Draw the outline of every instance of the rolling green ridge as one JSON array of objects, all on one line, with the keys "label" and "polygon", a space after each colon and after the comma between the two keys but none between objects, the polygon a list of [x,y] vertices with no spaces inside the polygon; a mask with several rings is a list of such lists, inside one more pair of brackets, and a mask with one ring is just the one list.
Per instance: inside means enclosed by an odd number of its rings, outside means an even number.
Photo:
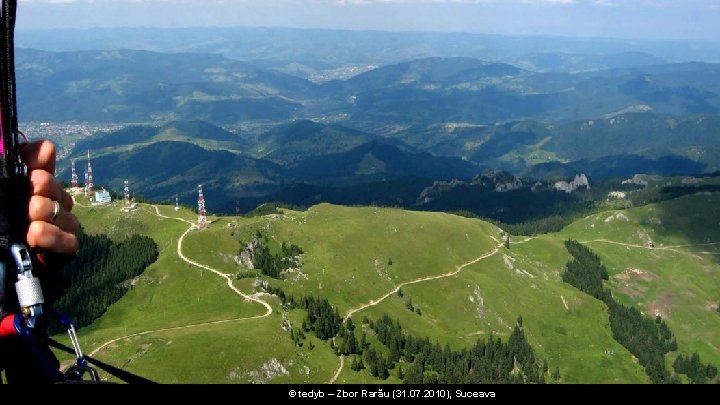
[{"label": "rolling green ridge", "polygon": [[[449,180],[455,178],[470,178],[477,174],[478,166],[455,157],[435,156],[405,145],[402,141],[382,138],[337,125],[327,125],[301,120],[272,130],[256,138],[233,134],[206,122],[176,122],[162,126],[133,126],[77,142],[70,158],[83,163],[87,151],[92,149],[95,182],[120,191],[125,180],[129,180],[135,193],[160,201],[169,201],[177,195],[183,203],[191,203],[197,184],[203,184],[208,194],[208,208],[216,212],[234,212],[237,202],[245,212],[266,201],[279,200],[296,204],[305,204],[307,199],[320,194],[334,194],[347,204],[368,203],[397,204],[390,196],[398,191],[381,194],[370,192],[371,183],[385,182],[398,183],[397,190],[407,188],[401,181],[406,178]],[[59,177],[70,180],[69,160],[64,160],[60,164]],[[371,194],[376,195],[374,200],[357,200]],[[342,188],[348,186],[357,188],[346,193]],[[414,200],[414,196],[402,196],[407,201]],[[324,188],[323,192],[314,191],[315,188]],[[254,144],[253,149],[243,145]]]},{"label": "rolling green ridge", "polygon": [[[454,348],[470,347],[478,336],[494,335],[507,338],[516,318],[522,315],[525,333],[539,360],[546,358],[551,371],[559,367],[562,382],[648,382],[648,378],[629,352],[613,339],[604,305],[560,280],[561,269],[570,257],[562,243],[571,237],[595,250],[610,272],[610,288],[619,301],[650,314],[660,313],[672,329],[682,353],[699,352],[703,362],[720,364],[720,319],[715,311],[720,291],[716,245],[720,236],[706,218],[716,218],[719,193],[701,193],[632,209],[599,213],[575,222],[559,233],[533,237],[512,237],[509,250],[500,246],[501,230],[487,223],[454,215],[371,207],[353,208],[322,204],[303,212],[290,211],[253,218],[219,217],[206,230],[186,233],[181,248],[184,256],[229,276],[227,281],[208,270],[183,262],[177,254],[177,241],[194,219],[193,213],[161,205],[159,214],[182,219],[158,218],[154,207],[142,204],[133,214],[120,213],[118,206],[75,209],[88,232],[103,232],[117,238],[135,231],[153,237],[161,255],[126,296],[110,307],[100,319],[79,333],[85,350],[109,362],[162,382],[329,382],[339,372],[336,382],[374,382],[368,371],[351,372],[348,357],[342,370],[328,343],[309,335],[307,343],[298,348],[282,326],[286,318],[297,328],[304,316],[302,310],[285,310],[276,298],[258,291],[253,279],[234,280],[235,274],[244,268],[234,262],[243,242],[248,243],[260,229],[272,241],[298,244],[304,251],[301,268],[285,273],[283,280],[267,280],[290,295],[325,297],[344,317],[351,316],[360,329],[364,317],[378,319],[385,314],[400,321],[405,331]],[[267,302],[273,313],[256,301],[245,300],[226,286],[228,282],[253,299]],[[422,313],[408,310],[407,300]],[[110,339],[137,334],[108,344]],[[398,381],[392,369],[389,381]],[[677,355],[671,351],[668,362]]]},{"label": "rolling green ridge", "polygon": [[[82,162],[88,150],[92,150],[96,182],[121,191],[124,180],[130,180],[136,193],[161,201],[170,201],[177,194],[183,203],[192,204],[195,185],[204,183],[210,195],[209,206],[215,212],[234,212],[237,203],[244,212],[270,200],[305,206],[325,201],[342,204],[373,204],[412,207],[432,181],[474,178],[488,167],[504,168],[524,177],[529,183],[567,179],[584,172],[593,184],[613,178],[627,178],[639,173],[658,175],[696,174],[720,168],[714,143],[720,123],[715,116],[683,118],[654,114],[625,114],[610,118],[557,125],[524,122],[494,126],[445,125],[425,131],[415,127],[390,138],[374,135],[339,125],[300,120],[278,126],[258,135],[245,132],[232,133],[204,121],[175,122],[161,126],[133,126],[79,141],[73,148],[70,158]],[[467,209],[468,196],[459,199],[447,197],[422,208],[449,211]],[[70,159],[59,162],[59,176],[68,181]],[[483,216],[504,221],[513,214],[494,215],[487,210],[471,210]],[[431,131],[439,131],[449,142],[439,146]],[[507,197],[489,193],[482,198],[501,200]],[[628,154],[612,155],[614,150],[626,150]],[[530,199],[540,205],[536,194]],[[375,192],[378,187],[385,189],[383,193]],[[553,196],[551,200],[568,198]]]},{"label": "rolling green ridge", "polygon": [[121,130],[97,135],[91,138],[83,139],[76,144],[74,149],[78,154],[85,150],[91,150],[96,154],[102,154],[110,152],[115,148],[126,150],[128,145],[140,144],[144,145],[164,141],[181,141],[212,149],[233,150],[238,151],[243,147],[247,146],[243,139],[210,123],[202,121],[194,121],[190,122],[174,122],[158,127],[136,125],[127,127]]},{"label": "rolling green ridge", "polygon": [[[555,181],[584,173],[594,182],[642,173],[660,175],[697,174],[720,170],[717,135],[720,130],[719,64],[700,62],[653,64],[578,72],[545,72],[468,57],[429,57],[378,66],[352,77],[320,84],[216,54],[169,53],[129,50],[57,52],[23,49],[18,51],[18,83],[23,120],[46,122],[76,120],[146,123],[76,141],[78,134],[57,137],[65,150],[72,149],[71,158],[80,160],[90,149],[95,159],[96,182],[118,191],[128,179],[136,193],[166,203],[178,195],[183,203],[192,204],[196,184],[204,184],[209,195],[208,207],[215,212],[248,211],[262,203],[275,200],[305,206],[325,201],[346,204],[377,204],[412,208],[423,190],[416,183],[471,178],[487,168],[510,171],[516,175]],[[391,194],[378,195],[371,190],[383,181],[398,187]],[[437,202],[430,209],[449,211],[468,207]],[[69,181],[69,159],[59,164],[59,176]],[[506,221],[508,215],[490,213],[489,218]]]}]

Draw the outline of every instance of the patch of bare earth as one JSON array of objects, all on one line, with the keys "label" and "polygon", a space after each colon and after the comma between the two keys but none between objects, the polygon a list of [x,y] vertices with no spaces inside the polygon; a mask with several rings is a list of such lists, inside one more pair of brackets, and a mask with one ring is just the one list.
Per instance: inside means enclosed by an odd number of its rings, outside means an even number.
[{"label": "patch of bare earth", "polygon": [[647,313],[651,316],[660,316],[666,318],[671,308],[674,301],[674,296],[671,294],[665,294],[657,300],[646,305]]},{"label": "patch of bare earth", "polygon": [[658,275],[635,268],[627,268],[626,270],[613,276],[613,279],[617,282],[620,292],[634,299],[640,298],[647,291],[647,283],[651,282],[658,278]]}]

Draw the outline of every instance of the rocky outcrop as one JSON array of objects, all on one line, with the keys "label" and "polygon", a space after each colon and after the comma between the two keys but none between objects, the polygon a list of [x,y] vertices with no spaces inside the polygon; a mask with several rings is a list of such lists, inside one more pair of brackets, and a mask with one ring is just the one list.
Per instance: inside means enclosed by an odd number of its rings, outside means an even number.
[{"label": "rocky outcrop", "polygon": [[425,188],[421,193],[417,200],[417,204],[421,205],[430,203],[438,196],[458,186],[465,185],[466,183],[460,180],[452,180],[448,182],[444,181],[435,181],[432,186]]},{"label": "rocky outcrop", "polygon": [[574,179],[570,182],[565,181],[561,181],[554,184],[553,189],[560,191],[564,191],[567,193],[575,192],[574,191],[581,187],[590,188],[590,185],[587,176],[584,174],[577,174]]},{"label": "rocky outcrop", "polygon": [[433,185],[422,191],[417,201],[418,205],[428,204],[436,198],[446,192],[458,187],[472,187],[483,188],[500,193],[512,191],[524,187],[522,180],[506,172],[489,170],[477,176],[470,181],[453,180],[451,181],[435,181]]},{"label": "rocky outcrop", "polygon": [[630,179],[625,180],[621,183],[624,185],[636,185],[644,187],[648,185],[649,181],[659,181],[663,179],[661,176],[654,175],[640,174],[636,174]]},{"label": "rocky outcrop", "polygon": [[249,268],[247,269],[254,270],[253,260],[254,256],[254,251],[260,246],[260,240],[255,239],[247,244],[245,248],[240,254],[240,256],[236,257],[236,263],[243,266]]},{"label": "rocky outcrop", "polygon": [[691,185],[699,184],[699,183],[703,182],[703,180],[699,178],[688,176],[686,176],[681,179],[682,184]]}]

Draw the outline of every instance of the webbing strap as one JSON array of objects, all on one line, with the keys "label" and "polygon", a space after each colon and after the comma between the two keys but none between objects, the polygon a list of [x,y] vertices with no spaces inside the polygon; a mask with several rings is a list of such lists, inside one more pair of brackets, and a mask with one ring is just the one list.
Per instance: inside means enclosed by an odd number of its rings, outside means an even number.
[{"label": "webbing strap", "polygon": [[[0,98],[0,108],[3,112],[0,115],[0,153],[6,157],[10,153],[15,153],[12,149],[17,145],[18,125],[16,97],[16,91],[14,53],[14,31],[16,19],[17,0],[3,0],[2,5],[0,23],[0,30],[3,37],[1,44],[1,54],[2,60],[0,68],[1,81],[0,86],[1,97]],[[14,162],[5,162],[5,169],[11,169],[7,167]],[[6,171],[2,177],[7,177],[12,174]]]},{"label": "webbing strap", "polygon": [[19,159],[17,155],[18,135],[18,123],[16,97],[14,34],[17,4],[17,0],[3,0],[0,9],[0,155],[0,248],[8,248],[12,242],[24,241],[24,234],[27,225],[26,214],[27,209],[22,206],[27,203],[27,180],[22,176],[18,176],[16,169]]}]

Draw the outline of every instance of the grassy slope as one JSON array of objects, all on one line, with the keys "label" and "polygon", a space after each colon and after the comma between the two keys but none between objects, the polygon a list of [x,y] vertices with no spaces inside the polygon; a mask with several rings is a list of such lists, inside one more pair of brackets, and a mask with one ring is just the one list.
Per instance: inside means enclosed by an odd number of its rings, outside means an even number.
[{"label": "grassy slope", "polygon": [[[455,347],[465,346],[484,333],[506,334],[519,314],[523,316],[530,339],[542,357],[547,357],[551,367],[560,367],[564,382],[645,382],[645,376],[626,351],[611,339],[602,305],[559,282],[559,267],[567,256],[558,240],[537,240],[518,245],[467,267],[455,276],[404,286],[403,291],[423,313],[422,317],[405,309],[404,300],[393,294],[379,304],[354,314],[357,325],[365,315],[376,317],[385,312],[398,319],[412,332]],[[184,252],[190,258],[230,274],[238,269],[229,257],[237,253],[240,240],[247,240],[260,228],[277,241],[292,241],[306,250],[303,272],[308,276],[273,282],[296,295],[316,294],[326,296],[343,313],[385,295],[401,283],[428,276],[437,276],[455,271],[457,267],[495,249],[498,229],[484,222],[450,215],[375,208],[347,208],[322,204],[304,212],[250,219],[220,218],[208,230],[190,233],[185,239]],[[339,363],[326,342],[313,340],[315,348],[294,348],[287,332],[280,328],[284,315],[298,325],[303,318],[299,310],[284,314],[274,298],[269,300],[275,311],[270,317],[158,332],[119,341],[98,353],[98,357],[162,382],[234,382],[263,381],[261,369],[272,359],[278,359],[291,374],[268,380],[274,382],[323,382],[329,380]],[[82,221],[90,231],[108,231],[117,236],[127,231],[138,231],[156,238],[161,250],[161,259],[144,274],[155,282],[141,282],[93,325],[80,333],[87,352],[111,338],[148,330],[263,314],[264,309],[233,294],[219,277],[182,263],[174,252],[178,236],[188,228],[185,222],[157,218],[152,208],[144,205],[129,219],[116,208],[77,208]],[[367,373],[354,373],[345,368],[338,382],[359,382],[373,380]],[[162,207],[163,214],[194,219],[191,212],[175,213],[170,207]],[[235,281],[242,290],[250,293],[252,280]],[[561,296],[566,300],[569,309],[565,309]]]},{"label": "grassy slope", "polygon": [[[711,243],[720,242],[720,227],[717,221],[720,216],[720,193],[687,196],[658,204],[617,212],[601,213],[576,222],[562,232],[562,236],[572,237],[581,241],[592,241],[588,245],[601,256],[611,275],[611,287],[621,301],[635,305],[648,314],[662,314],[677,337],[680,350],[690,352],[697,351],[705,362],[720,363],[720,318],[715,310],[720,301],[720,245]],[[603,239],[634,245],[628,246],[598,240]],[[649,244],[647,240],[653,240],[655,249]]]},{"label": "grassy slope", "polygon": [[[547,358],[551,369],[559,366],[563,382],[645,382],[647,377],[628,352],[612,339],[604,306],[559,280],[560,270],[568,258],[562,242],[569,237],[588,242],[609,267],[613,292],[626,304],[637,305],[646,312],[661,312],[677,336],[681,351],[698,351],[704,360],[720,365],[720,317],[713,310],[720,300],[718,270],[720,245],[706,245],[720,239],[714,218],[720,218],[720,194],[702,194],[629,210],[600,213],[576,222],[558,234],[532,238],[514,238],[510,250],[502,249],[496,254],[462,269],[458,274],[402,287],[404,298],[392,293],[385,299],[352,315],[358,326],[365,315],[376,318],[385,313],[399,319],[408,331],[454,347],[469,346],[478,336],[507,334],[517,316],[522,315],[528,336],[541,358]],[[481,221],[436,213],[422,213],[372,207],[350,208],[322,204],[307,211],[253,218],[219,218],[206,231],[189,233],[182,248],[186,256],[231,275],[239,269],[232,259],[243,241],[249,241],[259,229],[276,242],[293,242],[305,249],[303,272],[272,283],[297,296],[312,294],[327,297],[343,314],[382,297],[404,283],[424,277],[442,276],[495,249],[499,235],[497,228]],[[280,328],[284,317],[299,325],[303,311],[284,312],[275,298],[265,297],[275,311],[267,318],[236,320],[214,325],[167,330],[118,341],[97,354],[101,358],[157,380],[167,382],[328,382],[339,362],[326,343],[310,337],[302,348],[294,347],[287,333]],[[121,214],[119,207],[75,209],[89,232],[104,232],[118,238],[133,231],[155,238],[162,254],[134,289],[79,335],[88,353],[111,338],[149,330],[262,315],[265,309],[234,294],[218,276],[183,263],[176,254],[177,239],[190,225],[177,220],[157,218],[152,207],[143,205],[133,214]],[[349,371],[349,359],[337,382],[372,382],[368,373]],[[263,367],[276,358],[290,374],[263,378]],[[194,221],[194,213],[161,206],[161,213]],[[233,282],[246,293],[252,292],[252,279]],[[423,315],[410,312],[404,304],[409,297]]]}]

